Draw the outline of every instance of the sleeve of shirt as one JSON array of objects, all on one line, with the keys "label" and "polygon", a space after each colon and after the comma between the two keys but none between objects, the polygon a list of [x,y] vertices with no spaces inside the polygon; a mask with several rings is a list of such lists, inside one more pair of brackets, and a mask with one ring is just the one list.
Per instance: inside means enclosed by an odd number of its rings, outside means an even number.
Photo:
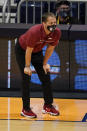
[{"label": "sleeve of shirt", "polygon": [[59,28],[56,32],[55,37],[55,42],[51,43],[52,46],[57,46],[55,45],[59,44],[59,41],[61,37],[61,32]]}]

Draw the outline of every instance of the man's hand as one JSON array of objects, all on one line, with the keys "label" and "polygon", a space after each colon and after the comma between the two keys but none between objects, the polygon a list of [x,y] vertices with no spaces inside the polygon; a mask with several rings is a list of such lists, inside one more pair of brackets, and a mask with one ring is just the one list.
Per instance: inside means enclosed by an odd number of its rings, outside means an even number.
[{"label": "man's hand", "polygon": [[48,71],[49,73],[50,71],[50,65],[49,64],[45,64],[44,66],[43,64],[43,68],[45,72],[46,75]]},{"label": "man's hand", "polygon": [[24,69],[24,73],[30,76],[32,75],[32,71],[31,71],[30,67],[25,67]]}]

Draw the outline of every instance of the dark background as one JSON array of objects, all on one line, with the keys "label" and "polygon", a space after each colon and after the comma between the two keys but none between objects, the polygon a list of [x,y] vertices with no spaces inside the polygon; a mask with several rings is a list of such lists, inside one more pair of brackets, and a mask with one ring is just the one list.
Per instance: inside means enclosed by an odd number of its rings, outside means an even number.
[{"label": "dark background", "polygon": [[[49,62],[53,68],[54,70],[51,75],[52,79],[52,85],[54,94],[56,94],[55,97],[60,97],[83,98],[87,98],[87,70],[87,52],[86,54],[87,48],[87,42],[86,37],[87,31],[87,27],[82,25],[72,25],[71,27],[68,25],[58,25],[62,32],[62,36],[59,44],[56,48],[52,57]],[[19,36],[32,26],[33,25],[17,24],[5,24],[5,27],[3,23],[0,27],[0,28],[2,31],[0,34],[0,92],[1,90],[0,96],[8,96],[7,93],[10,96],[21,96],[20,89],[21,91],[21,75],[17,64],[16,61],[14,49],[15,45],[15,38]],[[31,91],[33,95],[31,96],[38,96],[40,97],[42,95],[38,95],[38,91],[40,94],[42,91],[41,85],[36,75],[37,74],[33,74],[31,81]],[[10,66],[11,64],[11,68],[9,71],[8,66],[8,43],[9,39],[11,43],[11,61]],[[10,72],[10,84],[8,84],[8,72]],[[55,69],[58,69],[58,71],[55,71]],[[7,87],[11,86],[10,87],[10,88]],[[62,92],[62,96],[61,94]],[[72,92],[72,96],[71,94]]]}]

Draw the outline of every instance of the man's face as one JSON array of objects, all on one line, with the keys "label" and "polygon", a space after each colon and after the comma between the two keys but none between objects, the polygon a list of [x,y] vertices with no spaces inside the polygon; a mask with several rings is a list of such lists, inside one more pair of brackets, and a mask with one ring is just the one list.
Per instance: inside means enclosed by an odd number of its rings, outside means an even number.
[{"label": "man's face", "polygon": [[65,21],[66,19],[70,14],[70,7],[67,5],[62,5],[58,8],[57,12],[60,19],[60,21]]},{"label": "man's face", "polygon": [[47,22],[43,22],[45,30],[49,32],[53,32],[55,30],[56,26],[56,18],[54,17],[49,16],[47,20]]}]

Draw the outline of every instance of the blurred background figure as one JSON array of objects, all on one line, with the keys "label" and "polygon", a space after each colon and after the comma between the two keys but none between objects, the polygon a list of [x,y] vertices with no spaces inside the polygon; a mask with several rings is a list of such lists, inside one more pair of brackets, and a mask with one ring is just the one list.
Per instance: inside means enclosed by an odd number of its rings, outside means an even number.
[{"label": "blurred background figure", "polygon": [[71,6],[70,8],[70,2],[66,0],[58,0],[58,2],[57,2],[55,7],[56,9],[57,23],[58,24],[66,24],[70,23],[70,10]]},{"label": "blurred background figure", "polygon": [[[60,88],[61,86],[62,90],[66,90],[66,86],[68,91],[68,88],[70,91],[69,86],[70,70],[73,72],[72,79],[72,90],[74,89],[75,83],[75,77],[77,74],[78,68],[78,64],[76,63],[75,52],[75,45],[73,41],[72,43],[72,47],[70,42],[69,39],[69,32],[70,34],[69,30],[67,31],[68,35],[68,41],[60,41],[60,43],[57,50],[60,61],[60,74],[61,78],[60,76],[59,81],[61,81]],[[72,15],[72,11],[71,4],[69,1],[65,0],[58,0],[55,6],[56,12],[57,24],[67,24],[65,25],[69,24],[71,28],[72,23],[73,24],[77,24],[79,23],[77,19]],[[62,85],[62,81],[64,82],[64,86]],[[70,55],[73,57],[70,58],[69,54]],[[72,60],[70,59],[72,58]]]},{"label": "blurred background figure", "polygon": [[57,19],[57,24],[80,24],[80,23],[77,18],[74,18],[72,14],[72,10],[71,3],[69,1],[65,0],[58,0],[55,6]]}]

